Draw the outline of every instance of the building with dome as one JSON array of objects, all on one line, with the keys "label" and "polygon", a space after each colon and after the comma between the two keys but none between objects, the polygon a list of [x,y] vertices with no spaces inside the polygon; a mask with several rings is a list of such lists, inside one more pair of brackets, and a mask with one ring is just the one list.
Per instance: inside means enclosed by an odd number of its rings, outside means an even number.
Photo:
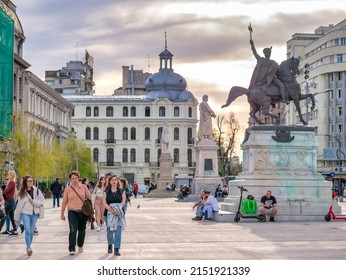
[{"label": "building with dome", "polygon": [[[173,176],[193,176],[196,162],[194,147],[196,137],[197,115],[197,108],[198,102],[191,92],[187,90],[187,81],[181,76],[173,71],[173,55],[167,48],[167,42],[164,50],[160,55],[160,68],[158,72],[153,74],[141,72],[127,66],[123,67],[123,86],[115,90],[115,94],[110,96],[85,96],[79,95],[63,96],[75,106],[72,118],[72,127],[78,139],[82,139],[91,149],[98,175],[103,175],[112,172],[125,177],[131,182],[136,181],[140,184],[155,184],[159,176],[159,161],[161,154],[160,140],[164,123],[168,122],[169,136],[169,151],[173,160]],[[142,79],[143,83],[139,83]]]}]

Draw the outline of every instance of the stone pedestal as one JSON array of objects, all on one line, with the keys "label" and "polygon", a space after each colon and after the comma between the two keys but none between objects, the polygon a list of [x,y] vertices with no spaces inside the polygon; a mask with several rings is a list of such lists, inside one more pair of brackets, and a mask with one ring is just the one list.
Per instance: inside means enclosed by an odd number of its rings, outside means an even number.
[{"label": "stone pedestal", "polygon": [[[317,150],[318,144],[315,137],[315,133],[313,127],[291,126],[252,126],[246,130],[245,138],[241,147],[243,151],[243,172],[238,175],[235,180],[229,182],[229,195],[221,205],[221,210],[226,212],[233,213],[237,211],[240,192],[237,186],[244,186],[249,192],[244,195],[250,194],[254,196],[259,206],[260,200],[267,190],[271,190],[278,203],[278,212],[276,220],[281,221],[323,221],[325,216],[328,212],[329,206],[331,202],[332,189],[332,183],[324,180],[323,176],[317,172]],[[335,213],[340,213],[341,209],[337,204],[334,209]],[[229,220],[233,220],[234,216],[230,215]]]},{"label": "stone pedestal", "polygon": [[172,158],[170,154],[171,153],[162,153],[159,161],[160,163],[160,176],[157,180],[157,191],[160,191],[165,190],[166,183],[168,183],[170,187],[173,182],[172,167]]},{"label": "stone pedestal", "polygon": [[223,184],[221,177],[218,174],[218,160],[217,155],[218,147],[213,139],[204,139],[198,143],[195,147],[196,153],[196,169],[195,176],[193,180],[193,185],[192,193],[197,194],[199,193],[201,189],[209,189],[213,194],[218,184]]}]

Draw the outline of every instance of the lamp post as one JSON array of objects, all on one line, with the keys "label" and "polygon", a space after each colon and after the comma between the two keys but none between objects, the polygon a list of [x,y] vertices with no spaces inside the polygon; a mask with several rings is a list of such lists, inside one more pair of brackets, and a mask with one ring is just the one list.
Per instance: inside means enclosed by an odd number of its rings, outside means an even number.
[{"label": "lamp post", "polygon": [[339,135],[335,136],[328,135],[328,137],[332,138],[336,140],[338,144],[338,147],[336,151],[336,156],[338,160],[339,165],[338,168],[338,175],[339,173],[338,184],[337,189],[339,197],[339,201],[342,202],[343,200],[343,191],[341,175],[342,167],[342,161],[341,154],[345,159],[345,154],[341,148],[341,142],[339,138]]}]

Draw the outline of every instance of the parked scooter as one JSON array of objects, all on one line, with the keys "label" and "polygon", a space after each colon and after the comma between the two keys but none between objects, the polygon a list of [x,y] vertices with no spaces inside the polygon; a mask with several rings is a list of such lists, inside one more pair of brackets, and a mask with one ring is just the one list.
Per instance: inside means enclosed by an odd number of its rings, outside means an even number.
[{"label": "parked scooter", "polygon": [[[237,223],[239,222],[241,218],[245,219],[250,218],[254,218],[258,220],[258,221],[262,223],[266,221],[266,219],[265,215],[259,214],[261,215],[257,215],[257,205],[255,205],[255,209],[251,209],[253,210],[251,212],[255,214],[251,215],[247,215],[247,213],[244,213],[240,210],[242,209],[242,205],[244,202],[243,198],[243,194],[244,192],[248,192],[249,191],[242,186],[238,186],[238,187],[240,190],[240,199],[238,207],[238,211],[236,213],[234,218],[234,222]],[[253,199],[252,200],[255,204],[256,202],[252,196]]]},{"label": "parked scooter", "polygon": [[333,205],[335,201],[336,203],[338,196],[338,192],[337,188],[333,188],[332,190],[334,191],[333,194],[332,198],[332,202],[329,208],[329,210],[327,214],[325,216],[325,221],[329,222],[331,219],[338,220],[346,220],[346,215],[336,215],[333,210]]}]

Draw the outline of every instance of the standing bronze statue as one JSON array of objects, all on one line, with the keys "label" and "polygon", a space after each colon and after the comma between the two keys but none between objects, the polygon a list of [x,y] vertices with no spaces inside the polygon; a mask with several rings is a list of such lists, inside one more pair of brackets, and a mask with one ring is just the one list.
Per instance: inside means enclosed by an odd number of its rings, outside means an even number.
[{"label": "standing bronze statue", "polygon": [[250,43],[252,51],[257,60],[257,63],[250,82],[249,88],[235,86],[231,88],[226,103],[221,108],[227,107],[237,98],[245,94],[251,107],[250,116],[259,124],[264,124],[255,115],[258,111],[262,110],[262,114],[267,115],[275,119],[276,124],[280,123],[279,117],[276,115],[269,112],[270,105],[281,102],[288,104],[291,99],[294,102],[301,121],[305,126],[308,123],[303,119],[300,106],[299,101],[307,98],[311,98],[311,110],[313,110],[315,106],[314,96],[311,94],[301,94],[300,87],[296,80],[295,76],[300,74],[299,67],[299,59],[293,57],[284,61],[279,66],[274,60],[270,60],[271,52],[271,48],[266,48],[263,50],[265,57],[261,57],[257,54],[252,37],[253,30],[250,23],[249,27],[250,35]]}]

